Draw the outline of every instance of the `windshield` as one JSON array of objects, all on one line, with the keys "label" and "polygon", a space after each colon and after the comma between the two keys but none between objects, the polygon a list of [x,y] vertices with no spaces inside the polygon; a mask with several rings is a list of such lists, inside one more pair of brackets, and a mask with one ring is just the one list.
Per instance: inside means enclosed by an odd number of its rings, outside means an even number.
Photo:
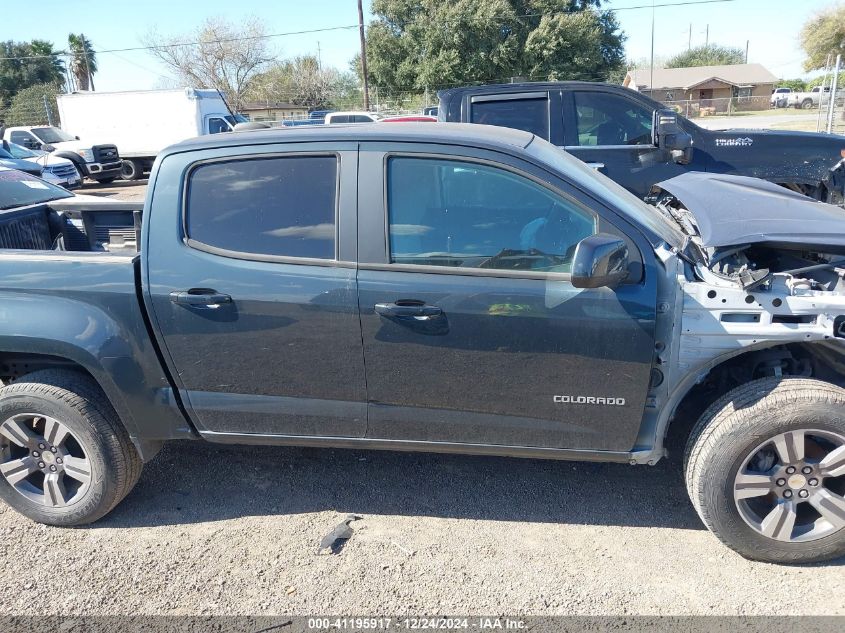
[{"label": "windshield", "polygon": [[589,167],[563,150],[536,136],[525,149],[528,153],[572,180],[586,192],[608,203],[612,208],[628,218],[632,223],[645,228],[672,246],[681,247],[686,239],[683,233],[675,223],[606,176]]},{"label": "windshield", "polygon": [[60,129],[55,127],[46,127],[42,128],[34,128],[30,131],[44,143],[50,144],[77,140],[74,137]]},{"label": "windshield", "polygon": [[59,187],[50,184],[40,179],[17,170],[9,170],[0,168],[0,211],[74,196],[74,195]]},{"label": "windshield", "polygon": [[37,153],[14,143],[4,144],[4,148],[12,157],[20,159],[31,158],[36,158],[44,154],[42,153]]}]

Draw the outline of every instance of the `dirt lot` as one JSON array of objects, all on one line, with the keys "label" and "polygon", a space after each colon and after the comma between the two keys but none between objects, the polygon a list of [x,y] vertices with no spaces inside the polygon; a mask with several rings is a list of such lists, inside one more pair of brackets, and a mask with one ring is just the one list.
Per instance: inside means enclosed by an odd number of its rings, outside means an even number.
[{"label": "dirt lot", "polygon": [[[845,559],[824,565],[790,567],[748,562],[724,547],[701,525],[686,496],[676,459],[645,467],[420,454],[264,447],[225,447],[195,442],[168,445],[146,468],[137,487],[113,513],[95,525],[79,529],[57,529],[36,525],[0,505],[0,615],[7,614],[450,614],[493,613],[523,615],[558,614],[630,615],[635,614],[845,614]],[[337,555],[317,555],[319,540],[350,512],[362,515],[348,544]],[[115,184],[103,187],[86,186],[81,193],[127,198],[144,196],[144,184]]]},{"label": "dirt lot", "polygon": [[147,179],[137,181],[129,181],[117,180],[108,184],[102,184],[86,180],[81,188],[74,192],[80,194],[112,198],[122,200],[128,200],[143,199],[146,193]]}]

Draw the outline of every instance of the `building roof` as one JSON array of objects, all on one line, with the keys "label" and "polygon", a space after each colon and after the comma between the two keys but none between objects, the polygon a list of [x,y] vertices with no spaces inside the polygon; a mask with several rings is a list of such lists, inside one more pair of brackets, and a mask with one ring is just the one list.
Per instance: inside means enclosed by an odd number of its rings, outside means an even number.
[{"label": "building roof", "polygon": [[691,88],[706,81],[715,79],[731,85],[742,86],[777,83],[779,79],[768,70],[760,64],[743,64],[662,69],[654,68],[653,73],[654,86],[651,85],[652,71],[648,68],[644,68],[629,70],[626,79],[626,85],[632,83],[640,89]]},{"label": "building roof", "polygon": [[251,103],[246,103],[239,106],[239,111],[251,111],[277,109],[292,110],[308,110],[307,106],[299,105],[283,102],[249,102]]}]

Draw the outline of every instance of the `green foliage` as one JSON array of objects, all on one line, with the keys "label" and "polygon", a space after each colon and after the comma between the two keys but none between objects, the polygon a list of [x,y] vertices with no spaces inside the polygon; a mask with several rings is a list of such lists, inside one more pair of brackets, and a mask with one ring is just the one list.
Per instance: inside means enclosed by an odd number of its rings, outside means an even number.
[{"label": "green foliage", "polygon": [[745,53],[741,48],[728,47],[715,44],[709,44],[690,49],[674,56],[666,62],[665,68],[682,68],[687,67],[741,64],[745,62]]},{"label": "green foliage", "polygon": [[807,57],[803,64],[806,71],[821,69],[825,67],[829,54],[834,58],[838,54],[845,55],[845,4],[839,4],[817,14],[805,23],[800,34],[800,41]]},{"label": "green foliage", "polygon": [[46,97],[46,107],[50,109],[50,114],[54,124],[58,124],[56,96],[61,92],[56,83],[47,83],[31,86],[20,90],[12,99],[10,107],[0,116],[7,126],[24,125],[42,125],[50,122],[45,106],[45,95]]},{"label": "green foliage", "polygon": [[76,80],[77,89],[85,91],[91,89],[90,81],[98,69],[97,64],[96,54],[93,50],[90,40],[82,34],[70,34],[68,37],[68,49],[71,54],[70,68]]},{"label": "green foliage", "polygon": [[794,79],[782,79],[777,82],[776,87],[780,88],[782,87],[787,88],[791,88],[795,92],[802,92],[807,90],[807,83],[805,80],[798,78]]},{"label": "green foliage", "polygon": [[275,63],[266,70],[255,77],[245,95],[245,100],[262,103],[283,102],[307,106],[313,109],[329,109],[334,108],[345,109],[361,107],[362,96],[356,78],[352,72],[341,72],[334,68],[321,68],[316,56],[306,55]]},{"label": "green foliage", "polygon": [[394,91],[418,91],[468,83],[503,81],[515,76],[531,79],[574,79],[605,80],[611,72],[624,66],[623,44],[625,39],[613,13],[599,10],[601,0],[452,0],[373,0],[372,11],[377,18],[369,24],[367,36],[368,70],[374,85]]},{"label": "green foliage", "polygon": [[0,107],[8,106],[15,95],[21,90],[37,84],[52,84],[60,87],[64,81],[64,66],[50,42],[39,40],[33,40],[29,42],[16,42],[10,41],[0,43],[0,66]]}]

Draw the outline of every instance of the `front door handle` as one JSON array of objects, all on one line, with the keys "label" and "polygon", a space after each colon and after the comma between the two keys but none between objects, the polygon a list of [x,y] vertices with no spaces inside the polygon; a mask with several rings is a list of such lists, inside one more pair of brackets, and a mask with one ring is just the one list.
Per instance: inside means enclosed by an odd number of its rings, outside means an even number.
[{"label": "front door handle", "polygon": [[600,162],[587,162],[586,165],[597,171],[601,171],[605,168],[605,164]]},{"label": "front door handle", "polygon": [[442,314],[441,308],[435,306],[427,305],[423,301],[409,300],[402,300],[392,303],[381,303],[375,304],[374,308],[375,312],[382,316],[391,317],[415,317],[432,318]]},{"label": "front door handle", "polygon": [[222,304],[231,303],[232,299],[230,295],[223,294],[210,289],[191,289],[187,291],[175,291],[170,293],[170,300],[176,304],[188,306],[211,307],[216,307]]}]

